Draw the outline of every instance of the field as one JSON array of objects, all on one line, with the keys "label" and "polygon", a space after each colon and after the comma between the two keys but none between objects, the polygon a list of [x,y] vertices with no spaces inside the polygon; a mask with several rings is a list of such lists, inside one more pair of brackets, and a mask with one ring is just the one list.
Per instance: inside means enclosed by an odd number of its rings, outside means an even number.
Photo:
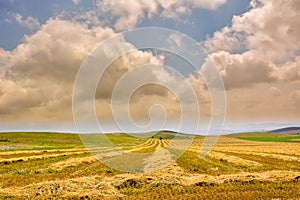
[{"label": "field", "polygon": [[[300,135],[283,135],[272,133],[246,133],[234,134],[220,137],[212,152],[204,158],[199,158],[197,153],[205,137],[196,137],[189,149],[173,163],[164,169],[155,172],[139,173],[125,173],[111,168],[100,162],[85,149],[78,135],[63,133],[0,133],[0,199],[145,199],[300,199]],[[123,134],[108,134],[107,136],[113,144],[125,150],[137,153],[153,152],[168,146],[175,134],[163,132],[149,138],[137,138]]]}]

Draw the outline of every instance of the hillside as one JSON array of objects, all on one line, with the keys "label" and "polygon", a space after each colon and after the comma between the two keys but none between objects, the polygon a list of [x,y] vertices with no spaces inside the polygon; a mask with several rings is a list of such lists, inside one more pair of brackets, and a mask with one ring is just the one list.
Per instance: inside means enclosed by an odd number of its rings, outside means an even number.
[{"label": "hillside", "polygon": [[290,134],[282,134],[270,132],[247,132],[243,133],[237,133],[228,135],[225,137],[232,137],[245,140],[257,141],[266,142],[299,142],[300,140],[300,135]]},{"label": "hillside", "polygon": [[300,134],[300,127],[284,127],[286,128],[282,128],[269,131],[270,132],[274,133],[289,134]]}]

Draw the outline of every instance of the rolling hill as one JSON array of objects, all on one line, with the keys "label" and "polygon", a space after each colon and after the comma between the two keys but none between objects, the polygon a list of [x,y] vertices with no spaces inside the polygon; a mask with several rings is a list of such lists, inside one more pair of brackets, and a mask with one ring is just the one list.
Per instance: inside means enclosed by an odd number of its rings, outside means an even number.
[{"label": "rolling hill", "polygon": [[274,133],[287,134],[300,134],[300,127],[284,127],[286,128],[282,128],[269,131],[270,132]]}]

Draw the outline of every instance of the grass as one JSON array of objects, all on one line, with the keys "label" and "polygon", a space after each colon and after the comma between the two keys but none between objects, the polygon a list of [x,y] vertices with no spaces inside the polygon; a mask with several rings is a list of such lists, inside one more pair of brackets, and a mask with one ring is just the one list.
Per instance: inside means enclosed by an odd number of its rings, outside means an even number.
[{"label": "grass", "polygon": [[0,188],[10,187],[15,186],[19,187],[34,183],[43,182],[41,181],[61,180],[79,177],[84,176],[101,175],[113,175],[117,173],[117,171],[108,167],[103,164],[99,162],[90,163],[88,164],[84,163],[74,166],[66,167],[61,170],[57,170],[49,168],[51,164],[52,164],[72,158],[80,158],[90,156],[89,153],[79,155],[63,156],[52,158],[32,160],[24,162],[18,162],[6,164],[0,164],[0,175],[5,176],[5,180],[0,181]]},{"label": "grass", "polygon": [[170,185],[162,188],[147,189],[141,190],[123,189],[121,192],[126,195],[127,195],[125,199],[191,199],[250,199],[248,200],[255,199],[298,199],[300,196],[299,183],[291,182],[285,182],[281,183],[238,183],[226,184],[210,186],[195,186],[195,185],[186,187],[182,186],[174,186]]},{"label": "grass", "polygon": [[16,142],[48,142],[67,143],[80,143],[80,139],[78,136],[78,134],[62,133],[44,132],[9,132],[7,133],[0,133],[0,137],[2,137],[6,139],[9,139]]},{"label": "grass", "polygon": [[[150,140],[132,135],[120,134],[110,134],[102,135],[96,134],[82,135],[63,133],[16,133],[0,133],[0,138],[9,139],[11,142],[0,142],[0,184],[0,199],[10,198],[23,199],[29,198],[46,199],[78,199],[82,198],[99,199],[279,199],[300,199],[300,179],[295,178],[300,175],[300,166],[298,160],[283,160],[285,156],[300,157],[300,144],[292,141],[296,136],[267,133],[244,133],[221,137],[213,151],[220,154],[222,158],[210,156],[199,158],[198,153],[191,149],[187,150],[177,159],[175,164],[156,172],[145,174],[132,174],[121,172],[91,158],[91,154],[84,150],[81,137],[92,142],[105,136],[113,145],[133,151],[137,148],[137,153],[144,153],[151,152],[166,139],[171,140],[175,133],[164,132],[154,135]],[[256,162],[262,164],[257,166],[243,165],[228,161],[228,156],[233,156],[243,159]],[[204,137],[197,137],[193,143],[193,148],[201,145]],[[136,165],[137,159],[127,165]],[[189,184],[181,180],[193,180]],[[9,152],[2,147],[10,147]],[[263,143],[257,141],[266,141],[271,143]],[[14,159],[10,162],[5,161],[9,159]],[[227,176],[229,181],[225,182]],[[181,137],[186,138],[186,134]],[[120,183],[124,186],[119,187]]]},{"label": "grass", "polygon": [[242,153],[231,153],[231,155],[238,156],[242,158],[251,160],[256,161],[263,164],[263,168],[259,168],[259,169],[270,170],[280,169],[289,170],[300,170],[300,167],[299,162],[293,161],[282,161],[281,159],[271,158],[272,157],[254,155]]},{"label": "grass", "polygon": [[4,142],[0,142],[0,151],[7,150],[20,150],[25,149],[23,150],[30,149],[38,150],[41,149],[64,149],[69,148],[82,147],[83,146],[79,137],[78,134],[61,133],[43,132],[11,132],[7,133],[0,133],[0,138],[2,138],[2,140],[9,140]]},{"label": "grass", "polygon": [[179,166],[189,173],[201,173],[213,175],[224,174],[242,172],[240,171],[248,170],[254,171],[258,168],[252,167],[252,169],[251,170],[249,166],[242,165],[238,165],[228,162],[224,159],[215,159],[208,156],[204,158],[199,158],[197,153],[189,151],[187,151],[176,161],[178,165]]},{"label": "grass", "polygon": [[107,137],[114,145],[119,146],[131,146],[138,145],[144,143],[147,139],[140,138],[129,135],[127,134],[120,133],[116,134],[106,134]]},{"label": "grass", "polygon": [[256,132],[252,133],[244,133],[232,134],[227,137],[234,137],[239,139],[255,141],[268,142],[300,142],[300,141],[296,141],[300,139],[300,135],[290,135],[274,133],[264,132]]},{"label": "grass", "polygon": [[[30,149],[35,150],[60,149],[77,148],[84,147],[82,140],[88,143],[90,139],[92,144],[96,144],[97,146],[101,146],[101,143],[95,143],[95,141],[102,141],[107,138],[112,145],[119,146],[127,146],[136,145],[144,143],[147,140],[134,137],[130,135],[119,133],[121,134],[82,134],[80,135],[76,134],[64,133],[42,132],[11,132],[7,133],[0,133],[0,137],[2,141],[0,144],[0,151],[7,150],[23,150]],[[106,144],[102,145],[105,146]]]}]

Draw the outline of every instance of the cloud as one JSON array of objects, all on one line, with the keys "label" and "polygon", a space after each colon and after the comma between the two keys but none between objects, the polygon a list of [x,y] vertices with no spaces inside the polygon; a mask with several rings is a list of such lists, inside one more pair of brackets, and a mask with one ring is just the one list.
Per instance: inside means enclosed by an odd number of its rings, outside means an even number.
[{"label": "cloud", "polygon": [[[257,0],[251,2],[252,7],[244,14],[233,17],[231,25],[223,28],[205,42],[211,58],[217,66],[223,79],[227,90],[228,110],[229,119],[251,119],[299,117],[299,100],[300,58],[299,53],[300,41],[298,13],[300,8],[299,1],[290,0],[282,2]],[[38,30],[33,34],[25,36],[21,44],[10,52],[0,48],[0,119],[2,123],[18,121],[36,123],[41,122],[61,122],[65,120],[72,121],[72,90],[76,73],[84,59],[96,45],[115,34],[115,30],[104,25],[94,13],[87,13],[86,17],[89,21],[73,19],[68,21],[60,18],[52,18],[48,20],[41,26],[31,25]],[[216,9],[226,1],[222,1],[148,1],[144,0],[132,1],[118,1],[99,1],[99,7],[105,14],[109,12],[116,23],[114,28],[120,30],[134,27],[144,19],[157,15],[166,18],[173,18],[190,13],[193,8],[210,9]],[[163,55],[154,55],[149,51],[136,50],[119,58],[113,62],[105,72],[99,83],[96,95],[96,106],[98,118],[105,120],[113,120],[111,110],[111,99],[112,91],[117,81],[124,75],[139,66],[149,63],[160,66],[166,61]],[[190,96],[189,89],[182,83],[187,80],[194,90],[200,105],[202,119],[211,116],[210,103],[210,97],[205,82],[200,75],[190,75],[184,80],[175,77],[161,66],[155,70],[137,71],[133,75],[137,78],[150,79],[177,86],[178,95],[187,97],[184,103],[190,113],[195,112],[195,106],[189,102]],[[180,114],[180,109],[177,98],[165,88],[159,85],[149,85],[140,88],[134,93],[130,101],[130,111],[134,119],[147,119],[149,108],[154,104],[162,104],[166,109],[169,116],[177,119]],[[107,54],[127,48],[131,44],[123,40],[116,44],[112,44],[105,50]],[[35,21],[18,15],[15,20],[24,24]],[[178,46],[182,46],[181,39],[173,34],[170,38],[174,40]],[[90,83],[87,77],[86,84]],[[123,103],[119,106],[124,108]]]},{"label": "cloud", "polygon": [[247,52],[243,54],[231,54],[227,52],[216,52],[218,53],[211,54],[211,58],[219,69],[221,76],[223,79],[225,86],[227,90],[234,88],[239,88],[248,87],[258,83],[269,82],[275,81],[275,79],[272,75],[275,69],[273,64],[267,60],[259,60],[252,56],[252,54]]},{"label": "cloud", "polygon": [[79,4],[81,0],[72,0],[72,2],[76,5],[78,5]]},{"label": "cloud", "polygon": [[270,84],[265,83],[261,83],[254,86],[256,87],[242,88],[237,88],[227,91],[227,122],[249,122],[253,123],[276,122],[284,121],[293,120],[297,119],[297,113],[299,110],[289,99],[291,91],[293,90],[290,85],[286,84],[281,84],[275,83],[270,86]]},{"label": "cloud", "polygon": [[7,64],[7,63],[9,60],[11,56],[11,53],[10,52],[5,50],[1,48],[0,49],[0,75],[1,73],[1,67],[2,67]]},{"label": "cloud", "polygon": [[273,87],[273,86],[269,88],[268,91],[268,93],[269,91],[272,96],[277,97],[281,95],[281,90],[276,87]]},{"label": "cloud", "polygon": [[[99,27],[90,27],[85,24],[56,18],[52,18],[45,22],[38,31],[31,35],[25,36],[22,44],[18,45],[13,51],[7,51],[0,49],[1,64],[0,83],[0,119],[3,123],[14,122],[62,122],[72,120],[72,94],[76,73],[84,59],[98,44],[116,33],[111,28]],[[97,110],[102,120],[112,119],[111,107],[110,106],[112,92],[118,80],[125,74],[136,68],[145,64],[151,64],[157,66],[154,71],[150,68],[146,71],[136,71],[133,79],[148,78],[155,82],[177,86],[178,95],[184,96],[188,95],[186,86],[182,84],[184,80],[179,80],[163,68],[164,58],[162,55],[154,56],[151,52],[137,50],[120,57],[114,61],[105,72],[101,78],[96,94]],[[180,112],[176,98],[165,88],[158,85],[148,85],[138,89],[134,94],[130,106],[134,117],[138,117],[140,120],[148,118],[148,112],[143,112],[151,107],[153,103],[159,103],[166,106],[170,118],[179,118]],[[125,41],[120,41],[115,44],[111,44],[105,50],[106,54],[110,54],[123,49],[127,49],[130,44]],[[189,107],[191,114],[195,110],[190,102],[182,102]],[[126,87],[126,82],[121,86]],[[90,83],[87,79],[86,84]]]},{"label": "cloud", "polygon": [[224,82],[227,95],[227,119],[235,121],[255,121],[259,122],[275,120],[295,120],[300,110],[299,101],[300,60],[299,56],[300,48],[300,22],[299,18],[300,4],[297,0],[278,1],[274,0],[252,0],[250,4],[249,10],[243,14],[233,17],[231,25],[229,25],[216,32],[205,41],[205,46],[217,67]]},{"label": "cloud", "polygon": [[25,18],[21,15],[18,13],[14,16],[16,22],[22,26],[23,26],[33,31],[37,30],[40,26],[40,23],[37,18],[35,18],[31,16],[25,17]]},{"label": "cloud", "polygon": [[[120,57],[111,64],[106,70],[100,80],[96,95],[96,98],[110,98],[114,89],[115,85],[120,78],[125,74],[136,67],[151,63],[151,64],[156,65],[163,65],[164,57],[156,57],[150,52],[135,51]],[[146,94],[146,93],[157,94],[161,94],[161,91],[156,91],[152,89],[148,88],[144,88],[139,92]],[[136,79],[142,77],[145,72],[136,73]],[[148,77],[154,79],[152,71],[147,71]],[[117,45],[126,45],[126,43],[120,43]],[[126,83],[124,86],[126,87]]]},{"label": "cloud", "polygon": [[288,61],[283,64],[279,65],[278,66],[272,73],[272,76],[278,80],[283,81],[296,81],[300,79],[300,56],[298,56],[293,59],[293,60]]},{"label": "cloud", "polygon": [[17,113],[21,112],[25,110],[29,110],[33,107],[38,106],[42,106],[43,102],[45,102],[46,98],[42,89],[34,88],[25,88],[12,81],[8,80],[0,80],[1,87],[0,90],[0,115],[7,114]]},{"label": "cloud", "polygon": [[207,39],[205,45],[209,52],[211,52],[214,60],[219,67],[223,78],[228,89],[242,87],[265,82],[269,83],[273,81],[294,81],[299,79],[299,58],[298,54],[300,50],[300,29],[299,10],[299,1],[295,0],[281,1],[252,0],[250,4],[252,8],[241,15],[233,17],[231,26],[227,26],[215,33],[212,37]]},{"label": "cloud", "polygon": [[[254,53],[263,55],[265,58],[269,58],[273,61],[285,61],[285,59],[295,56],[295,52],[299,49],[300,39],[299,41],[300,33],[299,27],[300,23],[298,14],[300,10],[298,4],[300,3],[296,0],[282,1],[271,0],[267,1],[263,0],[256,0],[251,2],[251,5],[257,5],[247,12],[241,15],[233,17],[231,26],[224,27],[221,31],[214,33],[213,37],[206,41],[206,47],[212,52],[221,50],[225,50],[232,52],[237,49],[241,51],[251,51]],[[242,45],[238,44],[242,41]]]},{"label": "cloud", "polygon": [[299,104],[300,102],[300,90],[296,90],[298,91],[294,91],[291,95],[293,101],[297,104]]},{"label": "cloud", "polygon": [[25,78],[35,78],[37,77],[42,78],[44,77],[63,80],[68,80],[73,77],[74,77],[75,71],[80,65],[82,60],[97,43],[102,41],[112,35],[113,31],[108,28],[99,28],[89,29],[83,24],[57,19],[49,19],[41,28],[41,29],[34,34],[29,36],[25,36],[24,43],[19,45],[12,53],[13,59],[8,67],[11,69],[10,76],[20,79]]},{"label": "cloud", "polygon": [[155,1],[141,0],[125,0],[109,1],[105,0],[103,1],[99,1],[98,4],[99,8],[103,11],[108,13],[112,16],[116,17],[117,19],[116,24],[115,22],[115,27],[117,30],[121,30],[133,28],[133,27],[146,17],[151,18],[153,14],[157,12],[157,4]]},{"label": "cloud", "polygon": [[100,42],[114,34],[113,29],[100,27],[88,28],[87,25],[55,18],[57,19],[50,19],[35,33],[24,38],[24,42],[16,47],[13,51],[9,52],[0,49],[1,64],[0,73],[1,88],[0,89],[0,102],[2,121],[14,121],[23,120],[27,121],[34,120],[61,120],[66,119],[70,120],[72,118],[71,105],[72,88],[76,73],[81,63],[87,54]]},{"label": "cloud", "polygon": [[151,19],[153,15],[159,15],[164,18],[176,19],[178,20],[179,16],[191,13],[191,9],[203,9],[214,10],[226,2],[226,0],[213,0],[209,1],[203,0],[190,0],[186,1],[180,0],[171,0],[167,1],[163,0],[155,0],[151,1],[147,0],[119,0],[113,1],[104,0],[96,2],[102,12],[109,13],[110,16],[114,17],[116,21],[115,26],[116,30],[124,30],[132,28],[139,24],[142,20],[146,18]]}]

